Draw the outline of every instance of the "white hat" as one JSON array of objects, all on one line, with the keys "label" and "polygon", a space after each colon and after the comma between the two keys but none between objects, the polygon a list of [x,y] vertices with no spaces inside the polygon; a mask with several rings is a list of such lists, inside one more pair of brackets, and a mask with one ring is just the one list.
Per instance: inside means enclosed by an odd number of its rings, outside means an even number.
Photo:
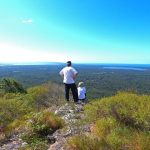
[{"label": "white hat", "polygon": [[79,82],[78,85],[78,87],[84,87],[84,82]]}]

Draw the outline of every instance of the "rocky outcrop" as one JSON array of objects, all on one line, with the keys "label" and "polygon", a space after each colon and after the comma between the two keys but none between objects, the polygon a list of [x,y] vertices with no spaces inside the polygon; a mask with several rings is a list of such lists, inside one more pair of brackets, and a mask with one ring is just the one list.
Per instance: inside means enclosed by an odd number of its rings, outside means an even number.
[{"label": "rocky outcrop", "polygon": [[[60,117],[64,119],[65,123],[65,127],[62,129],[57,130],[54,134],[50,135],[47,136],[50,146],[48,150],[66,150],[66,148],[64,148],[68,139],[69,138],[74,135],[79,134],[82,132],[90,132],[90,125],[82,125],[80,124],[81,122],[85,117],[83,111],[84,111],[83,108],[84,104],[83,103],[77,104],[72,103],[68,103],[55,110],[55,114],[59,115]],[[20,135],[14,135],[9,139],[4,143],[4,144],[0,146],[0,150],[18,150],[22,147],[26,146],[27,143],[23,142],[23,141],[20,137]]]},{"label": "rocky outcrop", "polygon": [[90,125],[82,125],[80,124],[81,120],[83,120],[85,116],[84,116],[83,112],[83,108],[84,104],[83,103],[77,104],[68,104],[68,103],[66,104],[55,111],[55,115],[56,114],[62,117],[66,123],[66,125],[64,129],[58,130],[52,135],[50,136],[51,140],[52,138],[55,139],[55,143],[51,145],[49,149],[47,150],[66,150],[65,145],[68,138],[74,135],[79,134],[82,132],[90,132]]},{"label": "rocky outcrop", "polygon": [[9,141],[5,141],[7,142],[3,144],[0,148],[0,150],[19,150],[20,147],[22,147],[26,146],[27,143],[23,142],[21,138],[20,139],[20,135],[14,135],[9,139],[7,140]]}]

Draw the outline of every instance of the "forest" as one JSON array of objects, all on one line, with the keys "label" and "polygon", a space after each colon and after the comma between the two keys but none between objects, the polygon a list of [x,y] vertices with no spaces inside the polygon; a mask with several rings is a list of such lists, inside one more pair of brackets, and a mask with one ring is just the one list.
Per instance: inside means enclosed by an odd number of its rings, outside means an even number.
[{"label": "forest", "polygon": [[[87,93],[88,98],[91,99],[99,98],[104,97],[111,96],[115,94],[119,91],[133,91],[142,94],[149,94],[150,88],[150,65],[135,65],[103,64],[75,64],[74,66],[79,73],[79,75],[76,82],[77,83],[81,81],[85,82],[86,87],[88,92]],[[34,86],[39,85],[46,82],[51,81],[55,83],[63,85],[61,77],[59,75],[59,71],[66,65],[64,64],[50,64],[48,65],[16,65],[0,66],[0,78],[13,78],[23,84],[24,87],[27,88]]]}]

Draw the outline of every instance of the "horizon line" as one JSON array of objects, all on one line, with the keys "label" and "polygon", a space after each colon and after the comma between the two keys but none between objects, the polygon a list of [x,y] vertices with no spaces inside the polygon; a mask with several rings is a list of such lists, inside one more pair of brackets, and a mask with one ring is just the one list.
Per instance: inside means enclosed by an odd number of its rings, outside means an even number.
[{"label": "horizon line", "polygon": [[[68,61],[64,62],[52,62],[54,61],[50,62],[46,62],[42,61],[43,62],[37,61],[33,62],[0,62],[0,65],[39,65],[54,64],[64,64]],[[115,65],[150,65],[150,63],[127,63],[119,62],[121,63],[117,62],[115,63],[109,62],[111,63],[107,62],[73,62],[72,60],[73,64],[86,64],[84,65],[89,64],[97,64],[110,65],[108,64],[112,65],[110,64]]]}]

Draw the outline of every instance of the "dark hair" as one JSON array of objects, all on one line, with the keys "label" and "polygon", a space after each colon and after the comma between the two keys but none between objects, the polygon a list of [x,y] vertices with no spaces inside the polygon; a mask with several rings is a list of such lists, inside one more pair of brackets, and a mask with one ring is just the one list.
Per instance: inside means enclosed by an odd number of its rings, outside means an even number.
[{"label": "dark hair", "polygon": [[71,66],[71,61],[67,61],[67,66]]}]

